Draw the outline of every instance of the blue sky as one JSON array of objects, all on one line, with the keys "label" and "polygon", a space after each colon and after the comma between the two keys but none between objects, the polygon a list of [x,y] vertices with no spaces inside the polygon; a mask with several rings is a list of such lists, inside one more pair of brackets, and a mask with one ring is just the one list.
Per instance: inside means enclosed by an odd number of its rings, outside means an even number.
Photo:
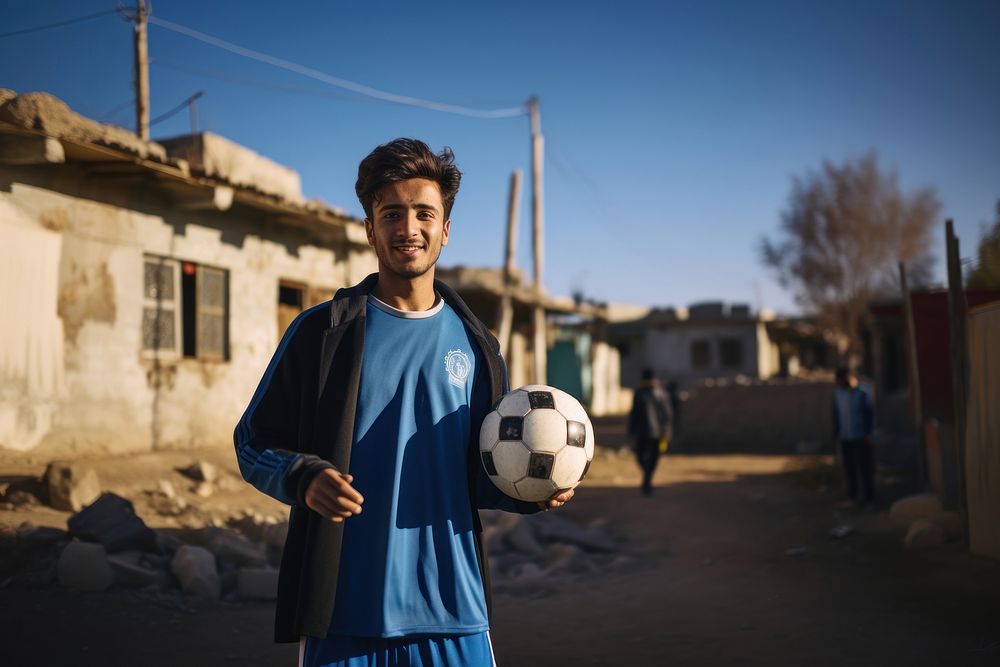
[{"label": "blue sky", "polygon": [[[943,218],[954,217],[965,255],[973,254],[980,223],[990,220],[1000,189],[1000,2],[602,2],[406,3],[310,2],[288,3],[156,0],[153,15],[326,73],[395,93],[480,108],[509,107],[538,94],[546,143],[546,287],[563,296],[576,289],[603,301],[679,306],[701,300],[743,301],[793,313],[797,306],[758,260],[757,241],[776,229],[794,177],[818,166],[823,158],[839,161],[876,149],[884,167],[897,168],[904,190],[933,185],[943,203],[939,248],[943,246]],[[502,260],[507,188],[511,169],[531,167],[528,118],[484,120],[373,101],[153,26],[149,30],[152,117],[167,111],[200,89],[199,124],[300,171],[305,193],[362,216],[353,189],[358,161],[373,147],[399,135],[421,137],[433,147],[451,146],[465,175],[443,264],[499,265]],[[0,87],[53,92],[81,113],[131,127],[132,34],[127,23],[113,14],[74,25],[0,40]],[[3,3],[0,33],[114,8],[107,0],[59,0]],[[530,201],[527,188],[522,199],[519,265],[530,270]],[[187,133],[190,126],[186,111],[152,128],[153,138]],[[943,280],[943,259],[935,272]]]}]

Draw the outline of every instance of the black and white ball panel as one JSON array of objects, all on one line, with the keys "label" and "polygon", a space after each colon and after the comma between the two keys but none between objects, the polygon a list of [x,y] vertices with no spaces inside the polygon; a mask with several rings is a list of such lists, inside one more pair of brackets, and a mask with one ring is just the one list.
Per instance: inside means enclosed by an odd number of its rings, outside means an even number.
[{"label": "black and white ball panel", "polygon": [[585,411],[576,399],[558,389],[542,385],[530,385],[513,391],[503,397],[484,420],[480,434],[480,447],[483,466],[493,483],[505,494],[528,501],[545,500],[559,491],[573,488],[582,480],[594,455],[594,441],[593,428]]}]

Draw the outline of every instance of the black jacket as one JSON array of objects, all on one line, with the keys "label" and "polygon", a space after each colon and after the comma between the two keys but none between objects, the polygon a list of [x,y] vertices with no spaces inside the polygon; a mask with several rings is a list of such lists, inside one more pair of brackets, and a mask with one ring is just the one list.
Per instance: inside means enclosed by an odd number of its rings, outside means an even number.
[{"label": "black jacket", "polygon": [[629,416],[628,429],[629,434],[639,439],[659,439],[665,437],[669,439],[672,435],[671,428],[673,417],[669,397],[659,384],[651,383],[644,383],[635,392],[631,411]]},{"label": "black jacket", "polygon": [[[375,273],[354,287],[340,289],[329,303],[305,311],[290,325],[235,435],[237,457],[245,479],[266,493],[292,504],[288,534],[282,556],[276,607],[275,639],[279,642],[298,641],[300,636],[326,636],[334,608],[344,524],[329,521],[304,506],[304,492],[316,474],[328,467],[349,472],[356,409],[364,347],[367,297],[378,281]],[[492,405],[501,398],[507,385],[506,370],[496,339],[450,287],[437,280],[433,287],[460,317],[473,340],[479,345],[486,364]],[[476,483],[479,463],[478,432],[485,414],[472,414],[469,448],[469,480],[476,551],[489,609],[491,599],[488,568],[482,538],[482,528],[476,505]]]}]

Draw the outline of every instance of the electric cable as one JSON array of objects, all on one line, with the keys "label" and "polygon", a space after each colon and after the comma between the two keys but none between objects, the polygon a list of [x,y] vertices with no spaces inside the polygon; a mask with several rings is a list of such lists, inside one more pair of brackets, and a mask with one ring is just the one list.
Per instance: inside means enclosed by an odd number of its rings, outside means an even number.
[{"label": "electric cable", "polygon": [[148,16],[148,22],[163,28],[233,53],[314,79],[336,87],[344,89],[383,101],[472,117],[488,119],[506,118],[527,115],[527,105],[502,109],[482,110],[387,92],[362,84],[330,75],[312,68],[235,44],[193,29],[153,16]]},{"label": "electric cable", "polygon": [[92,14],[45,25],[37,26],[4,33],[0,33],[0,38],[3,38],[32,33],[73,24],[89,20],[114,13],[118,13],[118,9],[112,9]]}]

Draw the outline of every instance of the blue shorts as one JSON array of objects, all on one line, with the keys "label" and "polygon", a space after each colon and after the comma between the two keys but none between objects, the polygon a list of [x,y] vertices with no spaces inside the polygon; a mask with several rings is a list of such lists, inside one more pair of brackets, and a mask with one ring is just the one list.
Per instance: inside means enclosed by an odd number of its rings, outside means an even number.
[{"label": "blue shorts", "polygon": [[380,638],[334,636],[326,638],[307,637],[300,642],[299,667],[495,667],[489,633],[485,632],[470,635]]}]

